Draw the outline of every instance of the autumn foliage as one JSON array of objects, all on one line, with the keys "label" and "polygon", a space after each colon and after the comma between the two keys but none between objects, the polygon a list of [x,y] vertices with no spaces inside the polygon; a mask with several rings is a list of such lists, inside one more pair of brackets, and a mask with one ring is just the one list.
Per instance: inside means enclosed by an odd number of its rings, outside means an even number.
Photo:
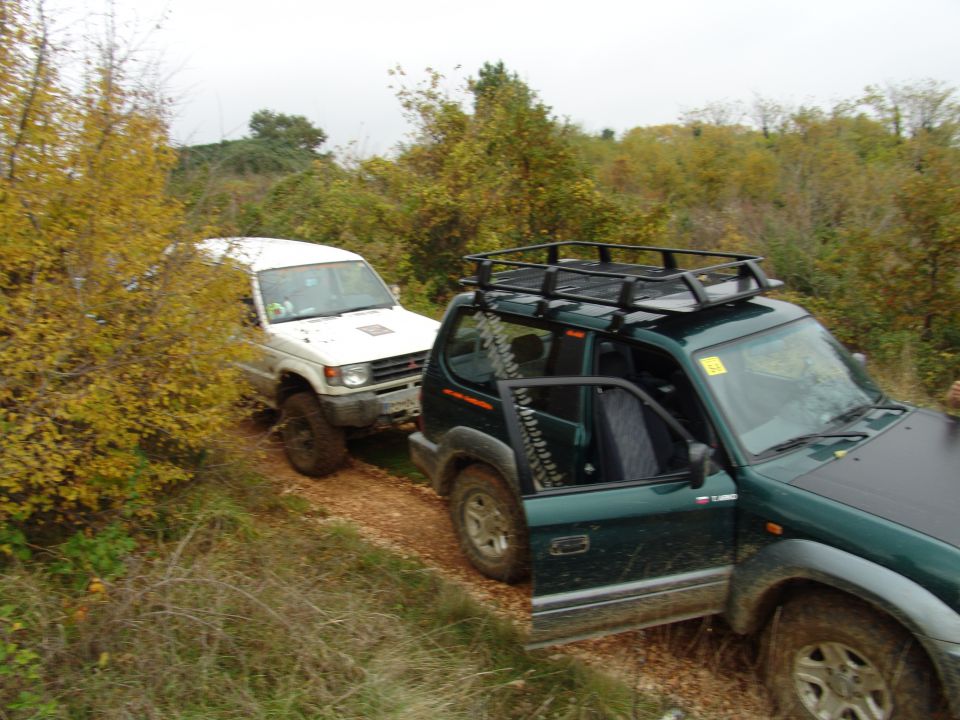
[{"label": "autumn foliage", "polygon": [[960,373],[960,108],[955,90],[933,81],[865,90],[864,95],[831,107],[792,107],[757,97],[751,105],[720,103],[687,113],[679,123],[591,135],[554,115],[533,90],[500,63],[487,63],[458,95],[450,93],[437,73],[410,87],[402,71],[395,71],[400,104],[414,131],[392,158],[371,157],[345,166],[326,161],[278,180],[258,201],[247,197],[235,222],[240,232],[275,234],[341,245],[362,252],[412,291],[408,295],[442,305],[464,273],[463,254],[551,240],[577,239],[757,253],[767,258],[767,272],[787,282],[791,299],[810,307],[849,347],[866,353],[875,372],[890,369],[908,379],[896,389],[905,400],[936,396]]},{"label": "autumn foliage", "polygon": [[166,195],[165,181],[175,157],[168,144],[161,108],[151,93],[128,78],[114,46],[101,47],[80,87],[72,88],[57,76],[60,55],[47,35],[47,26],[24,2],[5,0],[0,3],[0,528],[76,521],[107,508],[149,511],[151,499],[161,490],[190,476],[190,464],[221,430],[242,387],[228,361],[244,351],[238,339],[240,285],[232,272],[207,267],[196,254],[178,205]]},{"label": "autumn foliage", "polygon": [[[425,312],[438,312],[465,272],[463,254],[543,241],[575,239],[755,252],[768,258],[768,272],[787,281],[792,299],[809,306],[849,347],[869,353],[874,369],[903,367],[927,393],[938,396],[960,371],[960,106],[953,90],[933,81],[902,87],[868,88],[863,96],[830,108],[788,107],[758,97],[751,106],[712,105],[689,113],[676,124],[590,134],[562,119],[503,63],[485,64],[456,97],[434,71],[412,86],[399,68],[394,74],[400,108],[410,122],[412,134],[390,157],[335,158],[315,152],[325,133],[304,118],[261,111],[251,121],[252,138],[173,152],[167,142],[163,105],[109,43],[91,60],[82,86],[65,83],[56,75],[60,57],[26,1],[0,0],[0,517],[16,523],[69,519],[109,507],[146,508],[157,491],[190,475],[190,463],[217,436],[242,388],[228,362],[241,353],[237,278],[205,266],[194,252],[191,233],[290,237],[340,246],[362,253],[391,281],[403,284],[405,302]],[[291,153],[290,131],[306,137]],[[175,196],[189,209],[189,230]]]},{"label": "autumn foliage", "polygon": [[845,344],[870,356],[873,370],[896,369],[914,377],[935,398],[960,374],[960,171],[960,107],[954,90],[932,80],[907,86],[869,89],[863,97],[839,104],[828,111],[813,107],[792,108],[757,99],[753,106],[711,107],[690,114],[683,124],[629,130],[621,139],[581,138],[583,149],[592,155],[600,183],[615,196],[626,196],[663,209],[669,218],[667,236],[672,245],[754,252],[768,257],[768,272],[786,281],[792,299],[813,309]]}]

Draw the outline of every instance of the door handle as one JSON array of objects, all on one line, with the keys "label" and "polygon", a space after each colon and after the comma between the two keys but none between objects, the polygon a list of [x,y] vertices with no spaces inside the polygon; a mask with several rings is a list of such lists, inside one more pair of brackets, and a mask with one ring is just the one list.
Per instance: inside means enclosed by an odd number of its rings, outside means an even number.
[{"label": "door handle", "polygon": [[589,537],[585,535],[561,537],[552,540],[549,547],[549,554],[555,556],[565,556],[586,553],[590,548]]}]

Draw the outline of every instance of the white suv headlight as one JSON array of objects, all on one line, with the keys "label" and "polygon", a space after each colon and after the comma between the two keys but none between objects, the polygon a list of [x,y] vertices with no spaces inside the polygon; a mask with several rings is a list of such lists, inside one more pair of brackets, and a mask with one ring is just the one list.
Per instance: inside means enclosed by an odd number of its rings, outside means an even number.
[{"label": "white suv headlight", "polygon": [[372,369],[370,363],[358,363],[356,364],[346,365],[336,368],[327,367],[325,372],[328,382],[332,385],[340,385],[351,388],[361,387],[368,384],[372,377]]}]

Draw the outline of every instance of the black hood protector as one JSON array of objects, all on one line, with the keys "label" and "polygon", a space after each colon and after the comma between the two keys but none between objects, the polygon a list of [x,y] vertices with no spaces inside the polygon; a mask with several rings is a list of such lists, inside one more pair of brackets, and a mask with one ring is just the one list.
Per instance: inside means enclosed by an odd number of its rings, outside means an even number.
[{"label": "black hood protector", "polygon": [[960,419],[926,410],[916,410],[874,438],[851,449],[848,454],[794,480],[792,485],[903,525],[960,548]]}]

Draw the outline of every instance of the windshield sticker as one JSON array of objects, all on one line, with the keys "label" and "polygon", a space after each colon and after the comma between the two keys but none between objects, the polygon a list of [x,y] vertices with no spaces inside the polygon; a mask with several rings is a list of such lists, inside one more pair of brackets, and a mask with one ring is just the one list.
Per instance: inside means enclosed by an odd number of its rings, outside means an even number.
[{"label": "windshield sticker", "polygon": [[381,325],[369,325],[356,328],[372,336],[378,336],[393,333],[394,331]]},{"label": "windshield sticker", "polygon": [[718,356],[710,356],[712,357],[702,358],[700,362],[707,374],[711,376],[726,374],[727,371],[721,360]]}]

